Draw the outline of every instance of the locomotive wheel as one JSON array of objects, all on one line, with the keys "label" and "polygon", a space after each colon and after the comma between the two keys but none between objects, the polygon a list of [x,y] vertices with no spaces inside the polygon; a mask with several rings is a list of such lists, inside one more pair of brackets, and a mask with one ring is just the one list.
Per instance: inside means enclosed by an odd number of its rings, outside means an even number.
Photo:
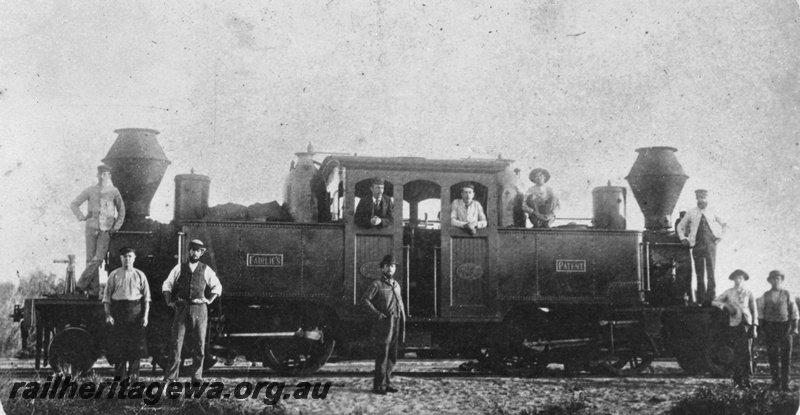
[{"label": "locomotive wheel", "polygon": [[301,339],[278,340],[263,343],[265,360],[264,364],[268,366],[282,375],[287,376],[307,376],[317,371],[325,364],[332,354],[335,344],[335,339],[325,339],[323,336],[324,341],[313,341]]},{"label": "locomotive wheel", "polygon": [[676,357],[679,365],[684,373],[694,376],[704,374],[707,370],[706,360],[704,356],[695,356],[690,353],[693,351],[684,351]]},{"label": "locomotive wheel", "polygon": [[57,333],[52,340],[49,347],[49,364],[55,371],[75,378],[88,373],[97,359],[97,353],[92,335],[87,331],[80,328],[72,327],[63,330]]},{"label": "locomotive wheel", "polygon": [[527,377],[539,375],[544,373],[549,363],[546,354],[538,354],[527,350],[521,345],[503,345],[493,346],[482,350],[479,361],[487,366],[496,373],[505,376]]},{"label": "locomotive wheel", "polygon": [[609,371],[616,376],[628,376],[642,373],[650,367],[657,353],[655,343],[649,335],[641,334],[638,339],[634,339],[629,348],[618,350],[616,354],[611,359],[607,359],[604,366]]}]

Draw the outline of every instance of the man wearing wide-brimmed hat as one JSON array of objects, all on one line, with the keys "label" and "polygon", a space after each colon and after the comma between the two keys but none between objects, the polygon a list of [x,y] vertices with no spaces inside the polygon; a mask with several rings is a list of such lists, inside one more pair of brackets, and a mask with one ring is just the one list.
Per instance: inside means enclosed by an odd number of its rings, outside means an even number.
[{"label": "man wearing wide-brimmed hat", "polygon": [[526,212],[531,223],[534,228],[549,228],[555,219],[555,212],[559,206],[559,201],[552,188],[546,184],[550,178],[550,174],[546,169],[540,168],[535,168],[530,173],[529,178],[534,184],[526,193],[522,205],[522,209]]},{"label": "man wearing wide-brimmed hat", "polygon": [[729,279],[734,282],[734,286],[724,292],[712,302],[713,305],[727,310],[729,314],[729,337],[734,355],[733,380],[734,386],[746,389],[751,387],[750,380],[752,373],[752,339],[757,338],[758,309],[752,292],[743,286],[743,282],[749,280],[749,275],[741,269],[737,269],[730,274]]},{"label": "man wearing wide-brimmed hat", "polygon": [[704,189],[695,190],[697,206],[689,210],[685,216],[678,224],[677,233],[683,244],[692,248],[692,254],[696,276],[697,291],[696,302],[708,305],[715,298],[716,292],[715,276],[716,248],[722,237],[726,226],[725,222],[708,207],[708,200],[709,192]]},{"label": "man wearing wide-brimmed hat", "polygon": [[[202,373],[204,358],[204,349],[207,324],[207,305],[212,303],[221,293],[222,289],[221,284],[214,270],[198,260],[207,251],[204,243],[196,238],[189,243],[188,261],[174,267],[161,287],[167,306],[175,311],[172,327],[169,362],[165,375],[165,382],[178,379],[184,337],[188,329],[193,363],[191,370],[191,382],[202,382]],[[211,293],[206,296],[206,290]]]},{"label": "man wearing wide-brimmed hat", "polygon": [[368,287],[361,297],[360,303],[373,321],[372,325],[371,336],[376,348],[376,357],[373,384],[373,393],[380,394],[392,393],[399,391],[391,383],[392,372],[397,361],[397,353],[398,343],[405,324],[405,315],[400,286],[393,278],[396,271],[396,262],[393,255],[385,255],[380,264],[382,277],[374,280]]},{"label": "man wearing wide-brimmed hat", "polygon": [[[99,268],[106,256],[110,241],[110,236],[122,227],[125,217],[125,206],[120,192],[113,184],[111,178],[111,168],[105,165],[99,165],[97,169],[98,184],[87,188],[71,202],[70,208],[79,221],[85,221],[86,263],[86,268],[78,280],[76,285],[79,292],[86,292],[90,297],[97,298],[100,294]],[[83,215],[80,206],[87,201],[87,214]]]},{"label": "man wearing wide-brimmed hat", "polygon": [[780,287],[785,278],[784,273],[779,270],[774,270],[769,273],[767,280],[772,286],[758,301],[759,311],[759,316],[766,345],[772,381],[772,389],[789,391],[789,373],[790,369],[793,335],[798,333],[798,309],[794,298],[788,290]]}]

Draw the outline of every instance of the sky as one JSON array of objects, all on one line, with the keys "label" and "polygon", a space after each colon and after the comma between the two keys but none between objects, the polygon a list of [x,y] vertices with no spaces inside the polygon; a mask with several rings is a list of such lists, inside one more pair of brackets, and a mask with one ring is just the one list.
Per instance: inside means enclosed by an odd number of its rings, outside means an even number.
[{"label": "sky", "polygon": [[[688,177],[675,212],[693,207],[695,188],[711,189],[710,204],[730,225],[718,250],[717,281],[721,289],[731,285],[724,277],[738,267],[750,273],[753,291],[767,290],[766,273],[776,268],[786,271],[788,287],[800,295],[800,235],[795,230],[800,220],[800,116],[800,8],[796,1],[548,1],[338,1],[204,2],[7,0],[0,21],[0,187],[0,283],[39,269],[63,275],[65,266],[52,261],[77,254],[79,273],[83,267],[83,227],[69,211],[69,202],[95,180],[95,170],[115,139],[114,129],[130,127],[153,128],[171,164],[152,203],[151,218],[164,222],[171,220],[175,175],[194,172],[211,176],[210,204],[282,201],[282,185],[291,161],[312,142],[316,150],[375,156],[422,156],[432,158],[511,158],[522,171],[524,188],[530,168],[547,167],[562,201],[562,217],[591,217],[591,189],[609,183],[622,187],[641,146],[672,146]],[[628,228],[642,229],[643,219],[635,201],[628,197]]]}]

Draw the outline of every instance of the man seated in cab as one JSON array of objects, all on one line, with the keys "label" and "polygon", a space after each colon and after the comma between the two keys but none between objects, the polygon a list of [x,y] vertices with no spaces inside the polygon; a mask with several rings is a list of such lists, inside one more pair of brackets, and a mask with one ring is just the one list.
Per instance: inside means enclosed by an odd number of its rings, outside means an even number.
[{"label": "man seated in cab", "polygon": [[474,199],[475,194],[474,187],[470,182],[462,186],[461,199],[453,200],[451,208],[451,226],[462,229],[471,235],[475,235],[477,230],[487,226],[487,219],[480,203]]},{"label": "man seated in cab", "polygon": [[371,197],[367,197],[361,198],[355,212],[354,219],[355,223],[362,228],[377,229],[388,227],[393,224],[393,199],[384,195],[385,184],[383,179],[376,177],[372,179],[371,188]]}]

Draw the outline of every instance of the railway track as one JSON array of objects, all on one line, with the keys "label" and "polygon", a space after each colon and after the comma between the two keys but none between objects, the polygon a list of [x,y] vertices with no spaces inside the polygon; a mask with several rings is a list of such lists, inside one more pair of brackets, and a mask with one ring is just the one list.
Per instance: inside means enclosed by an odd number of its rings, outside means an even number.
[{"label": "railway track", "polygon": [[[395,375],[413,378],[450,378],[457,379],[514,377],[500,375],[488,370],[480,369],[464,370],[460,368],[463,364],[472,361],[459,359],[402,359],[398,363]],[[238,360],[233,366],[217,365],[207,372],[205,377],[226,379],[239,378],[285,378],[274,371],[259,364]],[[372,375],[374,361],[366,360],[355,360],[330,363],[308,378],[358,378]],[[32,360],[0,359],[0,378],[30,379],[49,376],[54,373],[48,366],[38,370],[34,369]],[[702,378],[714,379],[719,377],[707,375],[690,376],[683,373],[675,361],[661,360],[653,363],[651,369],[637,375],[624,378],[653,379]],[[551,364],[546,371],[534,377],[544,379],[623,379],[607,375],[584,372],[565,372],[563,365]],[[113,368],[105,362],[98,361],[91,371],[102,377],[113,377]],[[153,370],[152,364],[148,361],[143,361],[141,371],[143,377],[162,377],[164,372],[159,369]],[[765,362],[757,364],[755,379],[769,379],[768,366]],[[799,367],[793,367],[793,377],[800,376]]]}]

